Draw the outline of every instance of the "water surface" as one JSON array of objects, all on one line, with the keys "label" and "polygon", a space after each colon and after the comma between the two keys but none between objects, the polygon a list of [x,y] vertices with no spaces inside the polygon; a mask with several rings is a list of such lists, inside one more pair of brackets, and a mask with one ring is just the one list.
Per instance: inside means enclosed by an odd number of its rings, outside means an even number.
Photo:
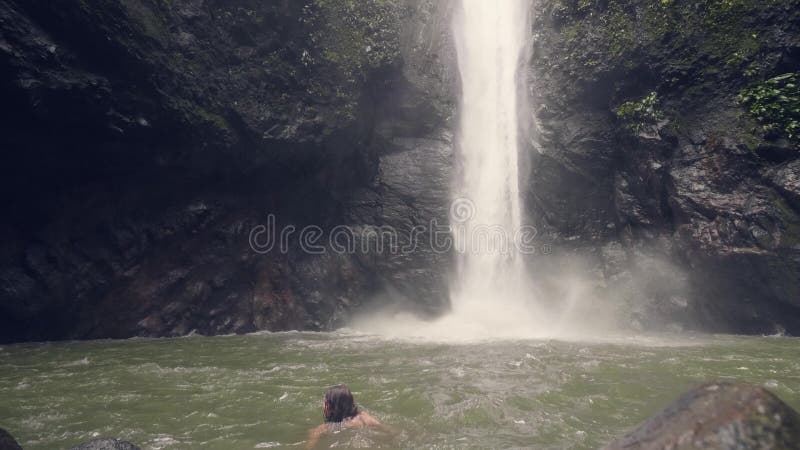
[{"label": "water surface", "polygon": [[27,450],[65,448],[101,435],[128,439],[148,449],[205,449],[304,448],[308,430],[321,422],[321,397],[325,387],[342,381],[350,385],[361,405],[396,430],[394,434],[346,431],[329,437],[319,448],[333,445],[368,448],[491,448],[582,449],[597,448],[663,407],[688,387],[707,380],[743,380],[767,386],[794,407],[800,406],[800,340],[788,338],[756,337],[634,338],[604,344],[542,340],[485,342],[454,344],[390,340],[350,333],[281,333],[238,336],[10,345],[0,348],[0,426],[8,429]]}]

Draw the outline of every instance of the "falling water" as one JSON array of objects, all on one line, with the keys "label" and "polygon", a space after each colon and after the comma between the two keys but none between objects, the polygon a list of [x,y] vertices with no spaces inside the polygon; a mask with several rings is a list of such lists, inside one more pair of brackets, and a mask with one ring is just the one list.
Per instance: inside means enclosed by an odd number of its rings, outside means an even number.
[{"label": "falling water", "polygon": [[519,136],[521,111],[526,111],[519,75],[528,62],[529,22],[529,0],[461,0],[453,24],[462,89],[458,133],[458,176],[455,182],[451,214],[451,223],[458,261],[456,275],[450,287],[451,313],[433,322],[420,321],[416,317],[401,315],[369,314],[353,322],[356,329],[398,337],[409,336],[429,339],[462,340],[493,338],[533,338],[558,336],[566,338],[583,334],[588,328],[574,318],[581,313],[572,306],[582,301],[583,293],[581,280],[564,278],[561,307],[553,309],[553,298],[549,298],[546,308],[535,293],[518,241],[521,236],[531,237],[532,229],[524,227],[520,191]]},{"label": "falling water", "polygon": [[462,0],[454,25],[462,90],[459,136],[459,148],[461,175],[456,187],[451,220],[454,226],[454,236],[459,256],[458,273],[451,291],[454,318],[495,330],[530,326],[531,312],[527,304],[531,294],[527,286],[523,261],[514,236],[522,230],[519,173],[518,137],[520,100],[518,88],[518,71],[525,59],[528,25],[528,2],[521,0],[488,1],[482,0]]}]

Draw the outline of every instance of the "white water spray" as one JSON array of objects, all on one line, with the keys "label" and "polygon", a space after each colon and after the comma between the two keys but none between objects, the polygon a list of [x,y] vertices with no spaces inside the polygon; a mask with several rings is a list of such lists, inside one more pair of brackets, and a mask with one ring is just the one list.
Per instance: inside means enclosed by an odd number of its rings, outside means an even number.
[{"label": "white water spray", "polygon": [[[530,334],[534,315],[530,307],[532,292],[527,282],[523,259],[514,239],[522,229],[522,212],[519,181],[519,153],[518,138],[520,102],[518,72],[526,61],[525,57],[528,34],[528,2],[524,0],[487,1],[483,0],[462,0],[460,12],[456,17],[454,27],[462,86],[459,135],[461,176],[457,183],[451,220],[456,229],[454,237],[459,254],[458,274],[451,289],[452,321],[471,326],[475,332],[490,331],[493,336],[498,333]],[[466,215],[459,208],[469,207]]]}]

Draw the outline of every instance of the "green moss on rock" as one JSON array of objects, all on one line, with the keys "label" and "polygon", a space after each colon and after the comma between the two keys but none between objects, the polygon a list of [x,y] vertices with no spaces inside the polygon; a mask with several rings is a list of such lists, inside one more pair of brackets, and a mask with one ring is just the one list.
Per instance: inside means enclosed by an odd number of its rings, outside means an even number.
[{"label": "green moss on rock", "polygon": [[122,12],[127,18],[128,22],[117,22],[131,25],[138,32],[163,44],[167,43],[170,37],[169,28],[169,22],[166,12],[171,5],[170,0],[78,0],[78,5],[83,11],[91,16],[107,20],[111,18],[117,18],[117,11]]},{"label": "green moss on rock", "polygon": [[125,0],[121,2],[125,7],[129,16],[140,26],[145,34],[163,43],[169,41],[169,33],[168,22],[160,10],[159,5],[150,5],[138,0]]},{"label": "green moss on rock", "polygon": [[663,113],[659,108],[659,99],[656,92],[650,92],[649,94],[637,100],[623,103],[614,110],[617,119],[621,121],[627,129],[635,133],[639,132],[649,125],[654,125],[664,117]]},{"label": "green moss on rock", "polygon": [[176,111],[180,112],[182,118],[187,124],[196,125],[209,125],[218,131],[223,132],[228,132],[232,130],[232,126],[228,120],[223,116],[200,105],[188,101],[184,99],[174,98],[170,102],[171,108]]},{"label": "green moss on rock", "polygon": [[781,219],[781,226],[783,231],[781,239],[781,246],[789,248],[793,248],[800,245],[800,216],[787,203],[782,197],[775,195],[773,201],[779,213],[775,216]]},{"label": "green moss on rock", "polygon": [[399,64],[400,59],[399,30],[401,6],[392,0],[314,0],[303,8],[302,20],[309,32],[308,41],[309,47],[303,50],[301,56],[302,65],[323,76],[311,77],[317,81],[307,84],[308,92],[322,101],[338,105],[339,119],[354,120],[361,85],[369,80],[371,74],[383,68]]}]

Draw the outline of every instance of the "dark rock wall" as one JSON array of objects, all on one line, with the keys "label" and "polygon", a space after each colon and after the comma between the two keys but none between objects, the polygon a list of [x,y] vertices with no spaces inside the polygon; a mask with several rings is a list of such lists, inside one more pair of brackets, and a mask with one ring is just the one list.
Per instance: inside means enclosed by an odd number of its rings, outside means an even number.
[{"label": "dark rock wall", "polygon": [[[153,336],[291,329],[327,329],[341,324],[348,312],[386,291],[402,291],[413,307],[437,310],[446,304],[442,278],[429,270],[432,256],[399,258],[386,252],[308,254],[297,248],[260,254],[250,249],[249,232],[274,213],[278,227],[316,225],[326,231],[341,224],[357,228],[386,225],[401,226],[439,212],[449,187],[445,171],[453,152],[448,131],[454,103],[452,56],[447,5],[425,0],[393,2],[201,0],[31,1],[0,1],[0,68],[2,92],[2,194],[5,207],[0,234],[6,243],[0,252],[0,341],[104,337]],[[421,167],[415,174],[405,170],[408,161]]]},{"label": "dark rock wall", "polygon": [[798,98],[789,93],[773,105],[787,117],[765,117],[752,111],[742,93],[759,85],[777,86],[769,80],[800,69],[800,5],[797,1],[699,0],[639,1],[592,0],[542,0],[534,3],[534,59],[527,76],[535,110],[530,122],[535,130],[530,148],[532,162],[527,201],[531,218],[554,247],[554,255],[580,256],[585,262],[599,298],[612,298],[620,313],[633,317],[632,324],[648,329],[672,325],[710,330],[757,333],[800,332],[800,247],[798,243],[800,205],[797,201],[798,158],[800,153],[797,136],[786,132],[785,121],[797,120]]}]

